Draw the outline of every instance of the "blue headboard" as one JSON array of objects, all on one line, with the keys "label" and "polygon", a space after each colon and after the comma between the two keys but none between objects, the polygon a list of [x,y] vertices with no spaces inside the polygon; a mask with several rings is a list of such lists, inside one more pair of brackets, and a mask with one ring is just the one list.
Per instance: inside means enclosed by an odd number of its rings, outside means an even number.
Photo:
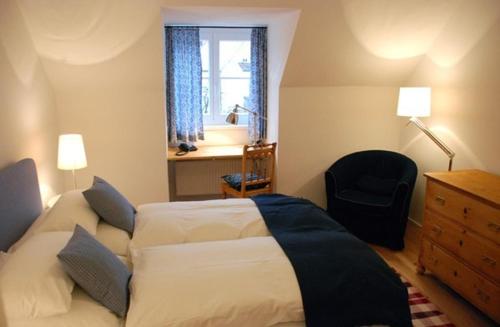
[{"label": "blue headboard", "polygon": [[12,165],[0,170],[0,250],[5,251],[22,236],[40,214],[43,210],[35,164],[32,159],[24,159]]}]

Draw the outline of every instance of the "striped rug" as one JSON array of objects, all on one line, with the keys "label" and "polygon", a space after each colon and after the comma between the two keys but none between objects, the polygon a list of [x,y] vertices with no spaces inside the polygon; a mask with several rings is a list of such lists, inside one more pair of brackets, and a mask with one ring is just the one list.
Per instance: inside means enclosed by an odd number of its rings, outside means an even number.
[{"label": "striped rug", "polygon": [[437,327],[456,327],[449,320],[447,316],[443,313],[432,303],[415,287],[407,280],[402,276],[400,276],[408,290],[410,310],[412,317],[412,322],[414,327],[428,327],[432,326]]}]

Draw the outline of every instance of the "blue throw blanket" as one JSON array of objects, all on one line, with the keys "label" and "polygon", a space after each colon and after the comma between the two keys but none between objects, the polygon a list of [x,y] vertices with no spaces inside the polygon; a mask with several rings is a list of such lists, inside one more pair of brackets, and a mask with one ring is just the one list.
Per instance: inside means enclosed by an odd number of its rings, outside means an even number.
[{"label": "blue throw blanket", "polygon": [[347,327],[378,324],[394,326],[412,326],[408,302],[407,289],[393,270],[366,244],[355,237],[328,216],[325,211],[307,200],[276,194],[271,195],[263,195],[252,198],[258,207],[270,231],[288,257],[294,269],[301,291],[307,327],[325,326],[332,327]]}]

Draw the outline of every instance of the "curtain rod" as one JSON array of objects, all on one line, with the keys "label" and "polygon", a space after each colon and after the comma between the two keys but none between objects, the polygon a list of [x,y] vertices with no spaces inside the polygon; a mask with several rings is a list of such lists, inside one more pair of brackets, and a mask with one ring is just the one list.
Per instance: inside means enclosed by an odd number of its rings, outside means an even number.
[{"label": "curtain rod", "polygon": [[210,28],[229,29],[248,29],[260,27],[261,28],[267,28],[267,26],[209,26],[189,25],[183,25],[167,24],[169,25],[165,25],[165,27],[191,27],[206,28]]}]

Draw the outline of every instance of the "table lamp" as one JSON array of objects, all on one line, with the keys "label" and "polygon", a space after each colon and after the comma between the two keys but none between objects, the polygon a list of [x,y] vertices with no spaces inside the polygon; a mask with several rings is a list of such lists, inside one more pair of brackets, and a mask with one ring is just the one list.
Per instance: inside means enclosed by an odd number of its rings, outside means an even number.
[{"label": "table lamp", "polygon": [[58,162],[57,167],[62,170],[71,170],[73,175],[74,187],[76,190],[77,186],[76,179],[75,170],[87,167],[87,163],[83,141],[82,135],[78,134],[63,134],[59,136],[58,157]]},{"label": "table lamp", "polygon": [[260,115],[256,112],[249,109],[241,106],[237,103],[231,112],[230,112],[226,118],[226,122],[230,124],[236,125],[238,124],[239,114],[238,110],[242,110],[247,112],[253,115],[253,145],[256,145],[258,143],[257,136],[257,119],[259,118],[264,120],[268,119]]},{"label": "table lamp", "polygon": [[449,158],[449,163],[448,170],[451,171],[453,159],[456,154],[441,140],[421,121],[416,117],[426,117],[430,116],[431,110],[431,89],[428,87],[400,87],[397,111],[397,116],[403,116],[410,117],[408,124],[413,123],[433,141],[434,141]]}]

